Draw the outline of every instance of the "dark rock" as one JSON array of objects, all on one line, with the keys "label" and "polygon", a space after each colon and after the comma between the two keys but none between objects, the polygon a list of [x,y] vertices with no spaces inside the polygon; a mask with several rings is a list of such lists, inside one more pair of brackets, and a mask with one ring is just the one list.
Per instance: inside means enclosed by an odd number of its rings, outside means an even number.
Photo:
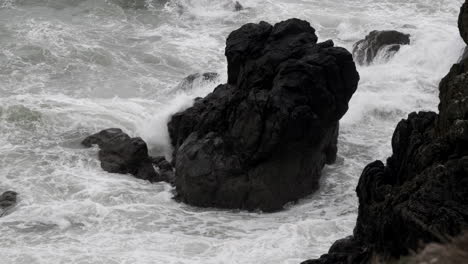
[{"label": "dark rock", "polygon": [[354,44],[353,49],[353,55],[356,62],[361,65],[365,65],[370,64],[379,53],[380,52],[385,52],[384,57],[389,58],[393,55],[400,50],[400,45],[410,45],[410,35],[406,34],[396,31],[390,30],[392,31],[373,31],[363,39]]},{"label": "dark rock", "polygon": [[5,215],[8,211],[11,208],[16,205],[17,201],[17,197],[18,193],[13,191],[7,191],[0,195],[0,217]]},{"label": "dark rock", "polygon": [[460,12],[458,20],[458,25],[460,32],[461,37],[462,37],[466,44],[468,44],[468,5],[467,1],[465,1],[460,10]]},{"label": "dark rock", "polygon": [[140,179],[156,182],[163,181],[160,175],[154,169],[151,158],[148,155],[148,149],[146,143],[140,138],[131,138],[120,129],[115,128],[111,128],[92,135],[83,140],[82,144],[87,147],[91,147],[93,145],[98,145],[100,149],[99,154],[99,158],[101,162],[101,166],[106,172],[125,174],[129,173]]},{"label": "dark rock", "polygon": [[[349,253],[348,257],[359,255],[363,248],[369,252],[362,263],[369,263],[371,255],[378,256],[383,260],[397,259],[416,251],[426,244],[450,241],[449,238],[458,236],[468,229],[468,73],[467,60],[453,66],[447,76],[443,78],[439,85],[440,95],[439,114],[428,112],[412,113],[398,124],[392,139],[393,154],[387,161],[386,166],[380,160],[369,164],[363,171],[356,191],[359,198],[358,218],[354,232],[354,239],[358,245]],[[343,259],[343,249],[330,248],[330,253],[311,263],[355,263],[353,262],[334,262],[335,258]]]},{"label": "dark rock", "polygon": [[317,44],[316,32],[307,22],[296,19],[291,19],[272,26],[268,23],[248,24],[231,33],[227,40],[226,54],[228,63],[228,83],[217,87],[213,92],[204,98],[195,101],[193,107],[174,115],[169,124],[169,131],[174,151],[176,174],[176,188],[180,199],[190,204],[205,207],[239,208],[251,210],[258,209],[269,211],[281,209],[284,204],[312,193],[317,189],[321,171],[325,163],[331,163],[336,159],[338,127],[338,121],[348,109],[348,102],[356,89],[359,78],[351,55],[345,49],[335,47],[332,41]]},{"label": "dark rock", "polygon": [[13,191],[7,191],[0,195],[0,208],[3,209],[10,207],[16,204],[17,198],[18,193]]},{"label": "dark rock", "polygon": [[244,9],[245,8],[241,5],[243,4],[241,4],[237,1],[236,0],[234,7],[235,11],[240,11]]},{"label": "dark rock", "polygon": [[153,157],[152,159],[152,163],[158,168],[158,172],[160,176],[161,180],[167,182],[171,184],[175,184],[175,174],[173,165],[169,162],[167,161],[165,157],[159,156],[161,157]]},{"label": "dark rock", "polygon": [[331,247],[328,254],[322,255],[320,259],[304,261],[300,264],[360,264],[364,264],[369,258],[369,253],[366,248],[362,247],[361,243],[355,240],[353,236],[336,241]]},{"label": "dark rock", "polygon": [[201,84],[212,83],[216,82],[219,78],[219,74],[214,72],[207,72],[202,74],[198,73],[192,74],[184,78],[181,83],[177,86],[177,90],[183,90],[187,91],[188,90],[192,90],[195,84]]},{"label": "dark rock", "polygon": [[459,62],[460,62],[467,59],[468,57],[468,46],[464,48],[462,55],[460,58]]}]

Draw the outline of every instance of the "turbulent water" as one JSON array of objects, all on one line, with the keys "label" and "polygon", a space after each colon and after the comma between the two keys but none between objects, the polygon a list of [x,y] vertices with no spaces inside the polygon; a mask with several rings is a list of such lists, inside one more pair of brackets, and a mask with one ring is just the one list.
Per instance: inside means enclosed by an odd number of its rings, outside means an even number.
[{"label": "turbulent water", "polygon": [[[391,153],[390,140],[395,124],[413,110],[437,110],[438,82],[462,53],[463,46],[455,23],[462,0],[243,0],[245,9],[234,13],[234,3],[229,0],[173,0],[168,2],[133,0],[0,0],[0,192],[14,190],[20,193],[18,206],[0,220],[0,263],[191,263],[217,264],[222,263],[294,263],[323,254],[334,240],[351,234],[357,212],[357,201],[354,190],[363,167],[375,159],[383,159]],[[358,68],[361,76],[360,85],[341,124],[338,163],[325,168],[320,191],[279,213],[269,214],[196,208],[173,201],[170,186],[166,184],[153,184],[125,175],[108,174],[100,168],[96,149],[82,149],[78,143],[84,136],[109,127],[120,127],[133,136],[141,136],[149,145],[153,154],[170,154],[166,124],[170,114],[190,105],[192,98],[207,94],[216,84],[197,85],[187,92],[176,89],[182,78],[196,72],[219,72],[223,83],[226,79],[225,40],[229,32],[248,22],[267,21],[273,23],[291,17],[306,19],[315,27],[320,40],[333,39],[336,44],[351,49],[353,43],[375,29],[394,29],[411,34],[412,45],[403,47],[391,60],[381,59],[371,66]]]}]

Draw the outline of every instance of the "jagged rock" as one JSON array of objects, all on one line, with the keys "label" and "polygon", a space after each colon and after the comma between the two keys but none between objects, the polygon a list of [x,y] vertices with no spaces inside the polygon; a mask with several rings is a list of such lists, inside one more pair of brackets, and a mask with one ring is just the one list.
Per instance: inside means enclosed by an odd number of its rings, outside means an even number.
[{"label": "jagged rock", "polygon": [[231,33],[227,40],[226,53],[228,64],[228,83],[219,86],[205,98],[196,100],[192,107],[173,116],[169,124],[169,131],[174,151],[176,174],[176,189],[180,200],[193,205],[205,207],[239,208],[251,210],[258,209],[269,211],[281,209],[284,204],[312,193],[317,189],[321,171],[325,163],[331,163],[336,159],[338,127],[338,121],[348,109],[348,102],[356,89],[359,78],[351,54],[342,48],[333,47],[332,41],[317,44],[315,30],[305,21],[291,19],[272,26],[264,21],[258,24],[248,24]]},{"label": "jagged rock", "polygon": [[192,74],[184,78],[181,83],[177,86],[177,90],[183,90],[187,91],[188,90],[192,90],[195,84],[202,85],[208,83],[213,83],[219,79],[219,74],[214,72],[207,72],[202,74],[198,73]]},{"label": "jagged rock", "polygon": [[111,128],[92,135],[83,140],[82,143],[85,147],[90,147],[93,145],[98,145],[100,149],[99,154],[99,159],[101,162],[101,166],[106,172],[125,174],[129,173],[140,179],[147,180],[153,182],[157,182],[165,180],[155,171],[152,163],[152,159],[148,156],[148,149],[146,143],[140,138],[131,138],[120,129],[116,128]]},{"label": "jagged rock", "polygon": [[3,216],[9,212],[7,211],[17,204],[17,197],[18,193],[13,191],[7,191],[0,195],[0,217]]},{"label": "jagged rock", "polygon": [[410,45],[410,35],[399,32],[397,31],[391,30],[389,31],[372,31],[363,39],[354,44],[353,49],[353,55],[356,62],[361,65],[366,65],[372,63],[375,57],[380,53],[385,53],[383,57],[389,58],[393,55],[400,50],[400,45]]},{"label": "jagged rock", "polygon": [[463,127],[467,118],[468,106],[468,80],[467,76],[468,68],[468,60],[462,60],[461,62],[452,66],[448,75],[442,79],[439,88],[440,92],[439,96],[440,100],[439,109],[440,113],[440,117],[438,120],[438,129],[440,134],[447,133],[454,125],[459,128]]},{"label": "jagged rock", "polygon": [[[385,261],[399,258],[419,249],[427,243],[446,242],[451,237],[456,237],[468,228],[468,74],[467,59],[453,66],[447,76],[439,84],[440,95],[439,114],[428,112],[412,113],[398,124],[392,139],[393,154],[387,161],[385,166],[380,160],[369,164],[363,171],[356,191],[359,198],[359,211],[353,239],[357,246],[348,253],[348,257],[362,254],[365,248],[364,260],[354,262],[347,259],[342,250],[332,248],[329,253],[318,260],[306,262],[323,264],[334,263],[369,263],[371,255],[378,256]],[[337,257],[347,260],[341,262],[334,262]]]}]

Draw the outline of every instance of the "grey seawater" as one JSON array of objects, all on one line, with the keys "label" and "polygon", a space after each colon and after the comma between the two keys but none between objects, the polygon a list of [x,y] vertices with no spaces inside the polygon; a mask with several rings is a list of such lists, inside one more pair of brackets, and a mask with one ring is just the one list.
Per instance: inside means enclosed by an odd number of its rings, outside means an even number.
[{"label": "grey seawater", "polygon": [[[244,263],[294,263],[323,254],[334,240],[352,233],[357,211],[357,201],[354,190],[363,167],[375,159],[383,159],[391,153],[390,140],[395,124],[413,110],[437,110],[438,82],[460,55],[463,46],[455,23],[462,0],[339,0],[292,0],[242,0],[245,10],[234,13],[234,2],[229,0],[172,0],[167,2],[134,0],[0,0],[0,192],[11,189],[20,193],[19,203],[10,214],[0,218],[0,263]],[[341,125],[338,163],[325,168],[321,188],[318,192],[281,212],[269,214],[194,208],[171,200],[171,187],[165,184],[150,184],[125,175],[108,174],[100,169],[95,149],[82,149],[78,143],[85,135],[110,127],[120,127],[132,135],[142,136],[149,144],[153,153],[170,154],[166,124],[170,114],[190,105],[192,98],[207,94],[216,84],[198,86],[189,91],[177,91],[177,85],[183,77],[196,72],[219,72],[224,82],[226,67],[224,55],[225,38],[233,30],[246,23],[263,20],[273,23],[291,17],[306,19],[316,28],[320,40],[333,39],[336,44],[350,49],[353,43],[375,29],[397,29],[411,34],[412,45],[405,47],[390,60],[381,60],[368,67],[359,67],[361,78],[360,86]]]}]

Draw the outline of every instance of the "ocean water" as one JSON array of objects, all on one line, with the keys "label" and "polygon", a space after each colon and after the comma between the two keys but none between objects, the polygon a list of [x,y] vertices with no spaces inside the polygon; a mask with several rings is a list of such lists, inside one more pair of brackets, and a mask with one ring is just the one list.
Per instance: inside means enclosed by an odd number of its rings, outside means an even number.
[{"label": "ocean water", "polygon": [[[19,193],[19,203],[10,213],[0,219],[0,263],[103,263],[197,263],[210,264],[233,263],[295,263],[324,254],[335,240],[351,234],[357,215],[357,199],[354,191],[361,172],[366,164],[376,159],[383,159],[391,153],[390,141],[395,125],[411,111],[436,110],[438,102],[438,83],[460,56],[464,47],[456,25],[461,0],[243,0],[244,11],[234,12],[234,2],[230,0],[42,0],[0,0],[0,192],[13,189]],[[374,29],[394,29],[411,34],[412,45],[403,47],[390,61],[381,56],[372,66],[358,67],[361,77],[359,88],[350,103],[350,109],[342,120],[337,163],[325,168],[320,190],[281,212],[270,214],[195,208],[172,200],[171,187],[166,184],[152,184],[129,176],[105,173],[99,166],[96,149],[84,149],[78,144],[84,136],[109,127],[120,127],[133,136],[141,136],[149,144],[152,153],[170,155],[166,123],[170,115],[190,105],[193,98],[209,93],[217,83],[196,84],[190,91],[177,89],[179,83],[187,75],[199,72],[218,72],[221,76],[219,82],[226,81],[225,40],[230,32],[246,23],[264,20],[273,23],[290,17],[297,17],[308,20],[316,30],[320,40],[333,39],[337,45],[350,49],[355,42]]]}]

